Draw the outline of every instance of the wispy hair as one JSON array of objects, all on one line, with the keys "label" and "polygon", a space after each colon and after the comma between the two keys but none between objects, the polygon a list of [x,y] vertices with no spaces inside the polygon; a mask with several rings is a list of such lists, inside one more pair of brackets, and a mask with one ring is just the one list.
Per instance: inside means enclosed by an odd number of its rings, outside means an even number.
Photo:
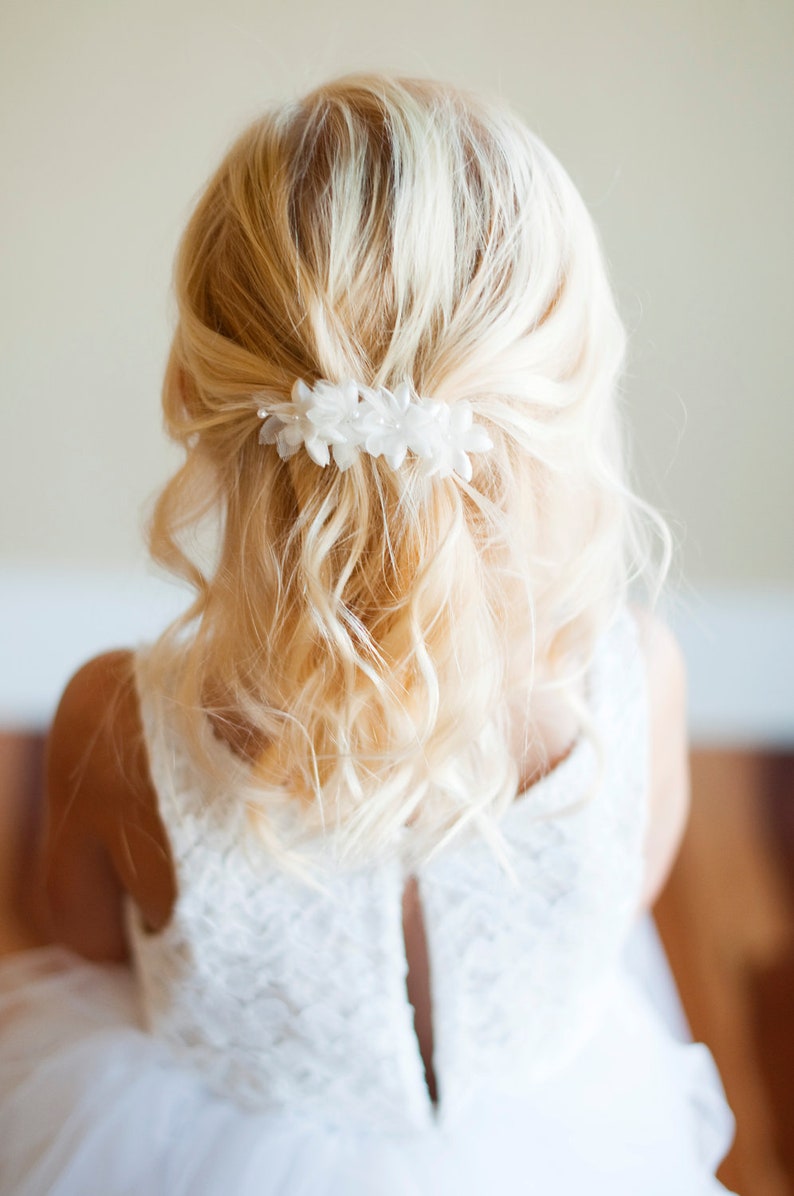
[{"label": "wispy hair", "polygon": [[[185,449],[185,462],[158,498],[149,533],[153,558],[195,587],[195,602],[153,647],[145,663],[149,681],[166,693],[194,759],[208,774],[229,775],[229,739],[240,763],[236,781],[262,835],[279,851],[277,809],[299,807],[307,825],[332,829],[342,857],[354,862],[388,849],[408,826],[417,859],[424,859],[468,826],[500,848],[499,816],[516,796],[521,766],[515,747],[515,719],[521,719],[525,748],[538,735],[534,711],[550,688],[567,698],[583,734],[592,734],[580,686],[598,636],[624,600],[630,579],[649,570],[654,526],[666,551],[665,526],[627,485],[617,389],[626,343],[594,225],[573,183],[554,156],[507,108],[430,81],[358,75],[333,82],[265,114],[237,139],[201,196],[181,241],[174,275],[179,315],[162,393],[167,430]],[[467,400],[494,443],[493,451],[472,456],[473,478],[426,478],[409,457],[399,471],[364,453],[347,471],[318,467],[303,451],[286,460],[259,444],[256,394],[286,400],[296,378],[358,381],[374,388],[410,380],[418,393],[451,404]],[[209,554],[195,547],[201,526],[215,535]]]}]

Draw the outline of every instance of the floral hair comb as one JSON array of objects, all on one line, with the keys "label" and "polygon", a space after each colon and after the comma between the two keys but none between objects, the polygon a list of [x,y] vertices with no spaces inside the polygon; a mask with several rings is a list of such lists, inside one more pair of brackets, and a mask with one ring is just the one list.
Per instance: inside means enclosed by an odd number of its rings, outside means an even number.
[{"label": "floral hair comb", "polygon": [[474,423],[471,405],[464,399],[452,405],[415,395],[409,383],[404,382],[393,390],[367,388],[352,380],[337,384],[321,379],[311,386],[299,379],[293,385],[290,401],[271,402],[265,394],[257,395],[259,419],[265,420],[259,432],[259,444],[275,444],[281,459],[288,459],[303,446],[315,463],[324,468],[332,459],[341,471],[348,469],[362,452],[385,459],[393,470],[399,469],[409,451],[421,461],[424,474],[443,477],[456,473],[466,481],[471,480],[472,468],[468,454],[488,451],[494,445],[481,424]]}]

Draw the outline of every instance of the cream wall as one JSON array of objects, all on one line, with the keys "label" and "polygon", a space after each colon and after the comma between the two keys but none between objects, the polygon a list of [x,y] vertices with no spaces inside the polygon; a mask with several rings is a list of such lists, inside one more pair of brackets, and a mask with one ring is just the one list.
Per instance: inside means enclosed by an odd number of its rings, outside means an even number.
[{"label": "cream wall", "polygon": [[173,463],[158,430],[158,391],[171,313],[167,294],[172,251],[194,195],[232,134],[267,101],[295,94],[328,75],[365,66],[428,73],[505,94],[557,152],[580,187],[602,231],[625,318],[633,331],[633,352],[626,388],[641,486],[671,513],[683,537],[685,571],[692,581],[794,585],[794,527],[789,459],[794,445],[792,255],[794,7],[786,0],[746,3],[726,0],[523,2],[365,4],[362,0],[283,3],[109,0],[4,0],[2,8],[2,218],[0,531],[4,562],[129,567],[139,560],[139,509]]}]

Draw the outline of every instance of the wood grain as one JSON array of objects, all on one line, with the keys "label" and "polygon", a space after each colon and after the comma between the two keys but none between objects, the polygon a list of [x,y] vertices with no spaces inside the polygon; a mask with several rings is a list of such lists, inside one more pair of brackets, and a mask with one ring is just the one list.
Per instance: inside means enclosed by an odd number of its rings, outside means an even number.
[{"label": "wood grain", "polygon": [[[794,1190],[794,1173],[788,1169],[782,1145],[788,1134],[784,1093],[794,1088],[794,1073],[773,1085],[758,1018],[772,975],[783,974],[794,949],[794,910],[787,875],[794,863],[778,851],[769,832],[768,807],[791,798],[779,784],[784,773],[772,768],[768,757],[750,752],[699,751],[692,755],[693,802],[690,820],[679,857],[654,913],[694,1037],[708,1044],[716,1060],[738,1125],[734,1146],[719,1173],[722,1183],[745,1196],[789,1196]],[[779,1036],[790,1044],[794,1027],[785,1013],[777,983]],[[767,1017],[775,1004],[767,1001]]]}]

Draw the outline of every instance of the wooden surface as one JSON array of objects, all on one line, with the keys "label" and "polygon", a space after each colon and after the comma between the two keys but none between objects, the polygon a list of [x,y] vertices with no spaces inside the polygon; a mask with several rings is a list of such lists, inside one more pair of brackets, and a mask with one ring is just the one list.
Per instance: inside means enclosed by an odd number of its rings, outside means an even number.
[{"label": "wooden surface", "polygon": [[675,868],[655,910],[656,920],[694,1037],[708,1044],[716,1060],[738,1125],[734,1146],[719,1172],[720,1180],[742,1196],[790,1196],[794,1191],[794,1059],[794,832],[787,837],[780,828],[794,813],[794,758],[735,752],[700,751],[692,755],[693,804],[689,825]]},{"label": "wooden surface", "polygon": [[[708,1044],[716,1060],[738,1125],[735,1143],[718,1175],[728,1188],[744,1196],[794,1196],[794,756],[773,756],[747,752],[697,751],[692,756],[693,796],[692,813],[679,857],[654,913],[694,1037]],[[40,736],[0,735],[0,952],[31,945],[42,938],[42,914],[33,872],[33,848],[41,811],[43,745]]]},{"label": "wooden surface", "polygon": [[5,953],[37,944],[44,936],[44,916],[41,904],[41,891],[34,873],[36,859],[34,849],[41,819],[44,752],[43,739],[38,735],[0,734],[0,952]]}]

